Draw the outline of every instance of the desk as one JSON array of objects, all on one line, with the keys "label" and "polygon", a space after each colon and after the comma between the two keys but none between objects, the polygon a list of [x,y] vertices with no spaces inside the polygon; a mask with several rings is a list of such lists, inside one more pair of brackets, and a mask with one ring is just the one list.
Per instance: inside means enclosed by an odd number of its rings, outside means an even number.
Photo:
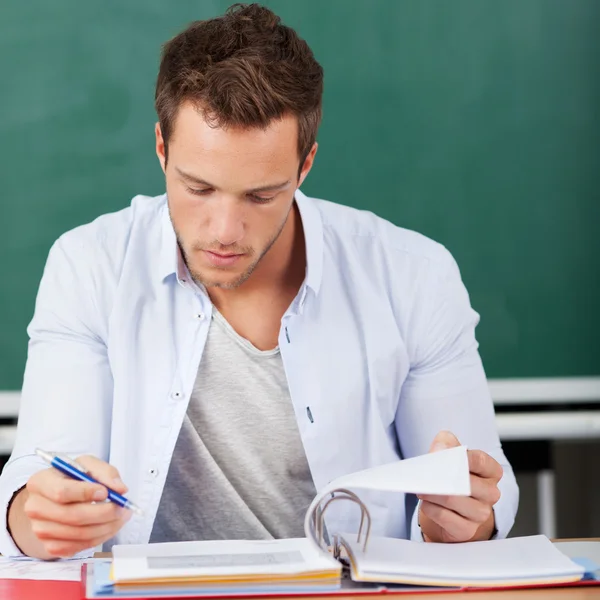
[{"label": "desk", "polygon": [[[422,594],[377,595],[304,597],[308,600],[330,600],[337,598],[341,600],[378,600],[394,598],[401,600],[444,600],[540,600],[544,599],[553,600],[600,600],[600,586],[594,587],[585,587],[479,592],[474,591],[448,594]],[[0,580],[0,599],[5,600],[81,600],[81,584],[77,582],[56,582]],[[302,600],[302,596],[295,599]]]}]

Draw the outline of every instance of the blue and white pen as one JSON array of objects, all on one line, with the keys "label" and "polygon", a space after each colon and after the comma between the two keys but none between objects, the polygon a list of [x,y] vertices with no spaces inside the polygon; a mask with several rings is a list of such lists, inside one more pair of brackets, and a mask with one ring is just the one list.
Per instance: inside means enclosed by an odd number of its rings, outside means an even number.
[{"label": "blue and white pen", "polygon": [[71,478],[81,481],[102,485],[106,487],[108,494],[106,499],[120,506],[128,509],[138,515],[143,515],[142,509],[120,494],[93,478],[83,466],[64,455],[59,453],[49,452],[37,448],[34,452],[50,465]]}]

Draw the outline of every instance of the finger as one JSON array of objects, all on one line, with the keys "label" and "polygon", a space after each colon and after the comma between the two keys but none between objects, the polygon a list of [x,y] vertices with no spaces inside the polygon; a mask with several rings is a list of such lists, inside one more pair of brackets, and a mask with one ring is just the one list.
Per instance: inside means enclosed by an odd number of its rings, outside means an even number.
[{"label": "finger", "polygon": [[40,540],[58,540],[75,542],[92,545],[91,542],[96,539],[108,539],[113,536],[118,532],[131,516],[131,512],[127,511],[129,514],[124,515],[122,520],[99,525],[77,526],[66,525],[56,522],[36,520],[32,522],[31,526],[34,533]]},{"label": "finger", "polygon": [[440,431],[435,437],[431,445],[429,452],[435,452],[450,448],[459,446],[461,445],[459,441],[454,434],[448,431]]},{"label": "finger", "polygon": [[471,521],[451,510],[433,503],[427,502],[423,502],[421,506],[421,512],[442,529],[449,542],[460,542],[467,541],[473,538],[478,530],[479,524]]},{"label": "finger", "polygon": [[103,485],[77,481],[64,476],[54,468],[50,468],[39,472],[30,478],[26,486],[29,493],[43,496],[56,503],[63,504],[78,502],[88,502],[105,500],[107,496],[107,490]]},{"label": "finger", "polygon": [[477,475],[499,481],[503,475],[503,470],[500,464],[488,454],[480,450],[468,450],[467,452],[470,472]]},{"label": "finger", "polygon": [[119,472],[114,466],[93,456],[85,455],[77,458],[77,462],[87,469],[92,477],[117,492],[123,494],[127,492],[128,488],[121,479]]},{"label": "finger", "polygon": [[36,520],[51,521],[68,525],[78,526],[87,525],[97,525],[119,521],[128,510],[120,507],[111,502],[94,504],[84,503],[59,504],[43,496],[36,494],[30,494],[25,503],[23,509],[30,520]]},{"label": "finger", "polygon": [[492,506],[472,497],[450,496],[443,496],[427,495],[420,498],[425,502],[432,503],[445,508],[454,512],[470,521],[480,524],[485,523],[489,518],[492,511]]},{"label": "finger", "polygon": [[485,478],[475,475],[471,475],[470,481],[471,485],[471,496],[491,506],[495,505],[499,500],[501,496],[501,493],[495,480]]},{"label": "finger", "polygon": [[[470,475],[471,498],[480,501],[489,506],[494,506],[499,500],[501,496],[501,492],[496,483],[492,480],[475,475]],[[435,503],[441,506],[445,506],[455,511],[454,506],[461,503],[463,496],[448,496],[426,495],[420,494],[416,496],[420,499]],[[460,510],[456,512],[462,513]]]},{"label": "finger", "polygon": [[98,538],[91,540],[88,542],[75,542],[67,540],[49,540],[43,543],[44,548],[49,555],[56,558],[69,558],[82,551],[99,546],[112,536],[108,538]]}]

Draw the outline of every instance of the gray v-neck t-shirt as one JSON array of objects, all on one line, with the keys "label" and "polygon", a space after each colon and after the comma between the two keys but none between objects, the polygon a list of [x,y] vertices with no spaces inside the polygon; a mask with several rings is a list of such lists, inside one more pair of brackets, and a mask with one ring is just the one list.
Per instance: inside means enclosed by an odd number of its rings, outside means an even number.
[{"label": "gray v-neck t-shirt", "polygon": [[225,539],[260,539],[304,537],[303,522],[306,511],[316,492],[299,432],[279,349],[260,351],[247,340],[239,336],[219,312],[214,308],[208,337],[187,411],[175,448],[149,542]]}]

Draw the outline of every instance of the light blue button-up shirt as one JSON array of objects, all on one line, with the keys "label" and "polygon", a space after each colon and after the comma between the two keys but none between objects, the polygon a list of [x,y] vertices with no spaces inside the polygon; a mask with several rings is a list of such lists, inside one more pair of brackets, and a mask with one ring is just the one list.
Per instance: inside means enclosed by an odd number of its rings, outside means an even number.
[{"label": "light blue button-up shirt", "polygon": [[[304,196],[299,190],[296,194],[306,240],[307,276],[296,298],[281,320],[279,344],[298,425],[316,489],[343,474],[425,453],[439,430],[452,430],[464,445],[486,451],[503,466],[502,495],[494,510],[499,537],[505,536],[513,524],[518,502],[518,488],[497,436],[493,407],[474,334],[479,315],[472,310],[457,267],[447,249],[419,234],[399,228],[369,213]],[[129,487],[128,497],[145,509],[145,517],[133,517],[106,546],[148,542],[172,455],[205,346],[212,307],[209,297],[192,282],[181,260],[164,197],[137,196],[129,208],[97,219],[62,236],[51,249],[37,298],[34,317],[28,329],[30,340],[16,445],[0,480],[0,501],[5,508],[12,497],[43,464],[33,454],[36,447],[77,455],[90,453],[114,464]],[[410,497],[373,491],[360,494],[370,509],[374,534],[421,539]],[[359,510],[348,502],[328,510],[328,531],[357,531]],[[0,552],[5,555],[20,554],[5,527],[0,527]],[[269,423],[265,423],[265,437],[268,441]]]}]

